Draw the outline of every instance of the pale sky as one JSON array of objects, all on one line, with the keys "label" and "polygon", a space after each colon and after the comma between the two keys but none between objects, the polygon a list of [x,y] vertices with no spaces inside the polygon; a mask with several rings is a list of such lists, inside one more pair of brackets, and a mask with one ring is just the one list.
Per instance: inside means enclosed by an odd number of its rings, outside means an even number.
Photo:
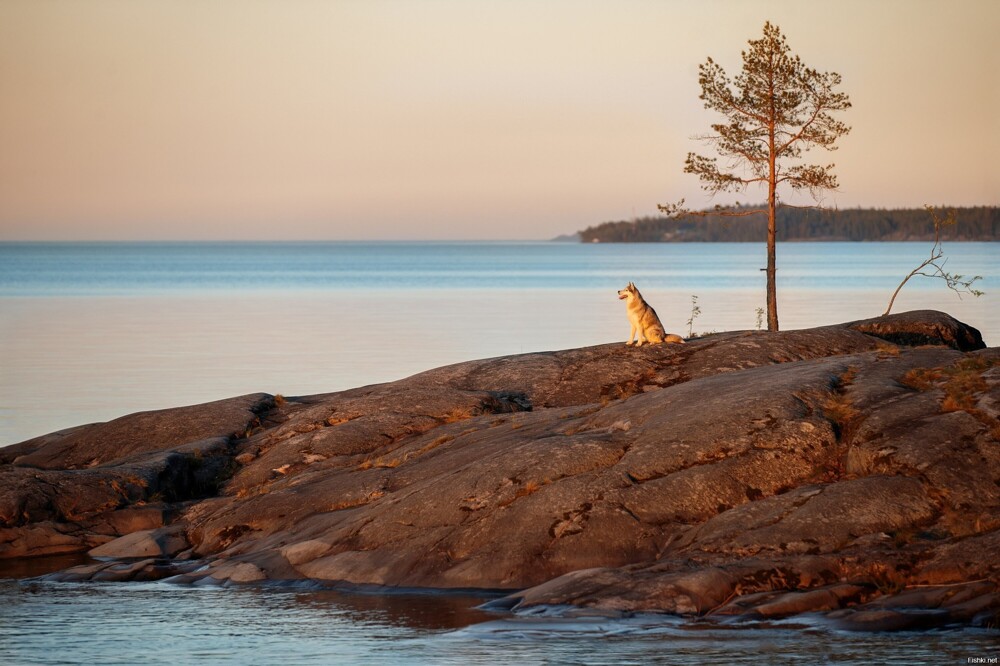
[{"label": "pale sky", "polygon": [[[854,107],[840,117],[854,128],[834,154],[814,150],[815,162],[836,162],[841,188],[824,202],[836,206],[1000,205],[1000,3],[995,0],[844,0],[822,3],[785,0],[534,1],[418,0],[299,1],[295,0],[0,0],[0,240],[159,239],[545,239],[608,220],[655,213],[657,203],[685,198],[691,207],[713,206],[694,177],[682,172],[686,152],[708,150],[692,139],[718,118],[698,101],[697,67],[710,55],[735,75],[746,40],[759,38],[766,19],[782,27],[792,50],[814,69],[839,72]],[[751,191],[736,198],[761,202],[763,193]]]}]

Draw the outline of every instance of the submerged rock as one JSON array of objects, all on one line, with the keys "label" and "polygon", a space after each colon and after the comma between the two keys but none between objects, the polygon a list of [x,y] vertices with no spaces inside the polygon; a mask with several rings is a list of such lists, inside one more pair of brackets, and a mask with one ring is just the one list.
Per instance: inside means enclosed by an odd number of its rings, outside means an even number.
[{"label": "submerged rock", "polygon": [[[620,344],[465,362],[390,383],[329,394],[280,400],[261,394],[180,410],[165,410],[50,435],[0,451],[0,558],[85,550],[117,560],[59,573],[58,580],[132,580],[174,576],[179,583],[226,584],[295,579],[395,586],[519,590],[492,605],[513,610],[572,608],[591,613],[646,611],[770,619],[823,611],[847,629],[883,629],[995,623],[1000,564],[992,555],[1000,546],[1000,349],[984,349],[978,332],[944,314],[926,311],[801,331],[724,333],[674,345],[627,348]],[[923,614],[879,604],[886,599],[911,599]],[[918,584],[955,592],[905,598]]]}]

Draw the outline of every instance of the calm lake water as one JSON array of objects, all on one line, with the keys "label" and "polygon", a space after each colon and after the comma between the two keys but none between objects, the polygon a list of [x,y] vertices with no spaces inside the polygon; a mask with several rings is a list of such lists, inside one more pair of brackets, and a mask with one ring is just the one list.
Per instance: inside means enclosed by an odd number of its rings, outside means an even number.
[{"label": "calm lake water", "polygon": [[[326,392],[397,379],[437,366],[477,358],[624,341],[630,329],[615,292],[632,279],[655,307],[668,331],[687,335],[693,295],[702,313],[692,322],[695,333],[755,328],[757,308],[764,306],[763,244],[385,243],[138,243],[42,244],[0,243],[0,446],[56,430],[136,412],[202,402],[258,391],[295,395]],[[779,318],[785,330],[879,316],[900,279],[928,255],[930,243],[788,243],[778,247]],[[984,297],[960,299],[939,280],[915,278],[902,290],[893,311],[935,307],[981,329],[989,345],[1000,345],[1000,243],[952,243],[945,246],[950,271],[983,276]]]},{"label": "calm lake water", "polygon": [[[0,243],[0,446],[73,425],[112,418],[136,411],[196,403],[256,391],[294,395],[324,392],[400,378],[433,367],[469,359],[626,340],[628,324],[615,292],[630,280],[636,282],[670,331],[687,335],[693,294],[702,312],[692,323],[694,332],[751,329],[764,302],[764,246],[752,244],[689,244],[593,245],[540,243],[25,244]],[[754,628],[682,623],[668,617],[644,616],[619,621],[497,617],[473,609],[483,598],[439,595],[351,594],[328,590],[266,588],[190,589],[167,584],[54,584],[27,580],[33,571],[0,566],[0,664],[182,663],[217,664],[650,664],[728,663],[966,664],[969,657],[997,656],[997,634],[971,630],[887,635],[847,634],[809,623]],[[801,243],[779,246],[779,317],[785,330],[878,316],[901,278],[927,255],[930,244]],[[951,271],[983,275],[984,297],[959,299],[938,280],[918,279],[905,286],[893,310],[942,309],[982,330],[988,344],[1000,345],[1000,244],[954,242],[945,247]]]}]

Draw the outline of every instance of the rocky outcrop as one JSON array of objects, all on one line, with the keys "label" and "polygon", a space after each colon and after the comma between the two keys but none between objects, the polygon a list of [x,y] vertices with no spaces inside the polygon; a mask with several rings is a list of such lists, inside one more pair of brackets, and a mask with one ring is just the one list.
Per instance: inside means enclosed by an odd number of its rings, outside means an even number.
[{"label": "rocky outcrop", "polygon": [[88,425],[43,436],[0,450],[0,558],[48,555],[86,551],[120,536],[165,525],[181,511],[185,501],[215,495],[236,466],[233,457],[240,440],[262,425],[259,414],[273,406],[273,398],[262,393],[202,405],[134,414],[107,423]]},{"label": "rocky outcrop", "polygon": [[0,450],[0,463],[11,463],[16,466],[43,469],[80,469],[97,467],[141,454],[172,449],[181,444],[223,437],[239,437],[257,422],[257,414],[271,406],[271,396],[264,394],[254,394],[200,405],[132,414],[109,422],[78,427],[43,436]]},{"label": "rocky outcrop", "polygon": [[52,435],[0,451],[0,557],[88,550],[107,560],[54,574],[63,580],[163,578],[202,584],[304,579],[376,585],[517,590],[491,605],[508,610],[619,613],[641,610],[703,616],[770,618],[820,611],[847,629],[939,626],[944,623],[995,624],[1000,607],[1000,565],[993,556],[1000,542],[1000,349],[984,349],[977,331],[941,313],[919,312],[803,331],[723,333],[675,345],[628,348],[619,344],[460,363],[395,382],[331,394],[285,399],[257,394],[191,409],[191,415],[216,410],[217,418],[193,419],[188,431],[164,429],[180,415],[175,409]]},{"label": "rocky outcrop", "polygon": [[973,351],[985,347],[981,334],[977,329],[967,326],[956,327],[949,321],[940,319],[935,311],[911,311],[889,317],[885,316],[856,322],[848,326],[852,329],[896,343],[904,345],[932,345],[945,344],[960,351]]}]

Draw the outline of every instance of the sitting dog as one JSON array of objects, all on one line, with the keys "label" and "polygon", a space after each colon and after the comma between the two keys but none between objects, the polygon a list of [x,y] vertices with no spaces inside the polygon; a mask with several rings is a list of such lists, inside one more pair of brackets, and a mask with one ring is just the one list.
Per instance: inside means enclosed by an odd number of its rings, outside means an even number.
[{"label": "sitting dog", "polygon": [[625,289],[617,291],[619,299],[626,301],[627,313],[631,328],[630,335],[626,345],[631,346],[638,332],[638,341],[636,346],[642,346],[643,342],[658,343],[664,342],[671,343],[685,343],[681,337],[673,334],[666,334],[664,329],[655,311],[643,298],[641,294],[631,281]]}]

